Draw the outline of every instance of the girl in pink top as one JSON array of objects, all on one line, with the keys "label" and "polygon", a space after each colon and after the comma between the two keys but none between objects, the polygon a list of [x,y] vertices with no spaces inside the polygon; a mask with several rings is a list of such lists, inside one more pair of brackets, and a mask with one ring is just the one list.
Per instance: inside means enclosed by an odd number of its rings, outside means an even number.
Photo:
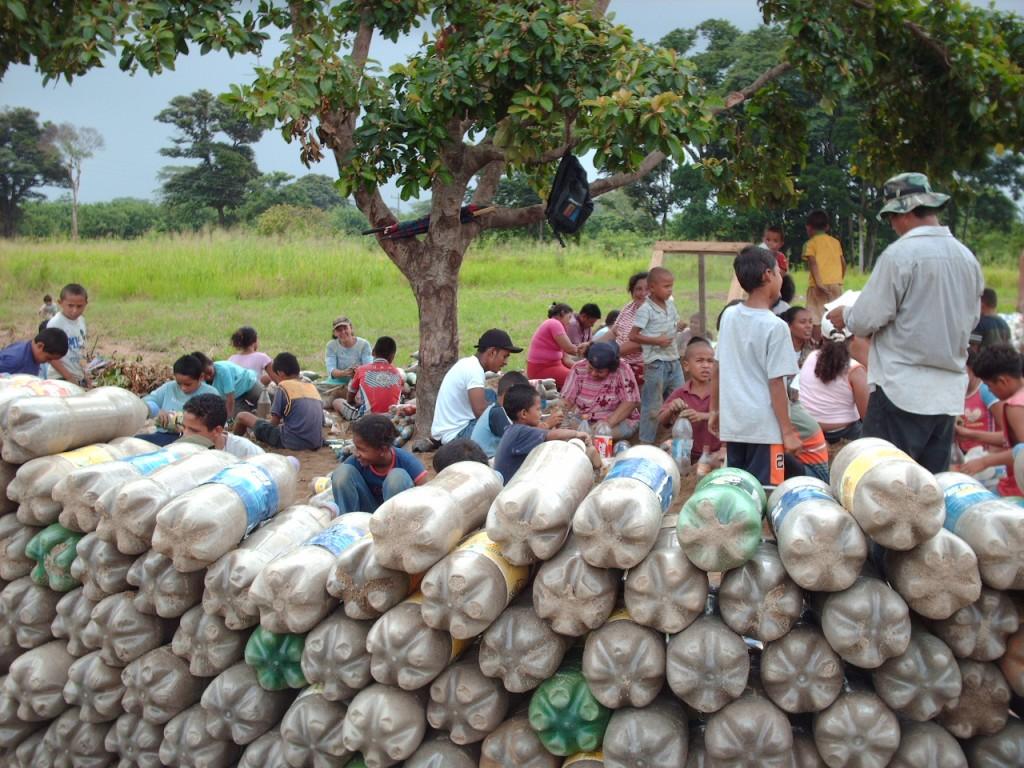
[{"label": "girl in pink top", "polygon": [[562,303],[553,303],[548,311],[548,319],[541,323],[531,340],[527,355],[527,376],[532,379],[553,378],[560,391],[563,387],[571,366],[576,362],[572,357],[580,354],[579,346],[572,343],[568,336],[567,327],[574,312],[569,305]]},{"label": "girl in pink top", "polygon": [[620,352],[620,360],[632,369],[638,385],[642,388],[643,380],[643,362],[641,345],[629,340],[629,334],[633,326],[633,321],[637,312],[648,296],[648,272],[644,271],[630,276],[628,283],[628,290],[632,300],[621,309],[612,331]]},{"label": "girl in pink top", "polygon": [[850,357],[851,336],[845,331],[838,331],[825,317],[822,324],[822,347],[810,353],[799,372],[799,401],[807,412],[817,421],[830,444],[843,439],[851,440],[860,437],[863,416],[867,409],[869,393],[866,371],[862,365]]},{"label": "girl in pink top", "polygon": [[238,352],[228,358],[228,361],[256,372],[262,385],[270,384],[270,371],[272,360],[268,355],[258,350],[258,339],[256,330],[248,326],[242,326],[231,335],[231,344]]}]

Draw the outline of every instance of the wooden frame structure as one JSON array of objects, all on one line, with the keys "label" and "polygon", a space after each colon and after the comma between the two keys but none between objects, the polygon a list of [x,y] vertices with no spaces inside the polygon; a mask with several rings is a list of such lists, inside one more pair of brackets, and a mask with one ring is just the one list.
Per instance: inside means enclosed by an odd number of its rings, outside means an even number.
[{"label": "wooden frame structure", "polygon": [[663,266],[665,254],[692,255],[697,256],[698,266],[699,313],[703,330],[707,331],[706,284],[705,260],[707,256],[726,256],[733,257],[750,244],[749,242],[687,241],[656,241],[654,247],[650,263],[650,268]]}]

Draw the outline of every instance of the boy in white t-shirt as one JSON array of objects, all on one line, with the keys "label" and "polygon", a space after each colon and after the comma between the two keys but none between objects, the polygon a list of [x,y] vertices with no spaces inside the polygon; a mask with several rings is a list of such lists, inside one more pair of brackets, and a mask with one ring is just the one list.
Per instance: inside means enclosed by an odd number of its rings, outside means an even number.
[{"label": "boy in white t-shirt", "polygon": [[45,325],[49,328],[59,328],[68,336],[68,352],[64,357],[49,363],[48,378],[62,378],[68,381],[88,387],[92,387],[92,379],[87,369],[86,348],[86,325],[83,315],[88,303],[88,295],[85,288],[79,284],[69,283],[62,288],[59,299],[60,312],[53,316]]},{"label": "boy in white t-shirt", "polygon": [[728,466],[741,468],[753,474],[763,485],[773,486],[783,482],[785,471],[785,452],[795,452],[801,448],[801,437],[790,419],[786,377],[797,375],[798,369],[787,325],[770,310],[779,297],[782,278],[776,259],[767,249],[749,245],[734,259],[734,269],[740,285],[749,295],[746,300],[725,310],[721,319],[721,326],[716,354],[717,364],[713,378],[709,427],[727,446]]},{"label": "boy in white t-shirt", "polygon": [[227,416],[226,402],[219,395],[207,393],[194,396],[183,405],[183,427],[184,441],[194,437],[203,438],[211,443],[213,448],[224,451],[240,459],[263,454],[264,450],[246,438],[225,431]]}]

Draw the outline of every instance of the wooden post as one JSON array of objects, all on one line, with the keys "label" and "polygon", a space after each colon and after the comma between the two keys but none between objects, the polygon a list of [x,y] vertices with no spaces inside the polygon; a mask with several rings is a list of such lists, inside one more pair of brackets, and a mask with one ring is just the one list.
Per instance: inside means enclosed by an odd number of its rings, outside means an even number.
[{"label": "wooden post", "polygon": [[701,326],[701,334],[706,336],[707,330],[706,291],[705,255],[699,252],[698,257],[699,311]]}]

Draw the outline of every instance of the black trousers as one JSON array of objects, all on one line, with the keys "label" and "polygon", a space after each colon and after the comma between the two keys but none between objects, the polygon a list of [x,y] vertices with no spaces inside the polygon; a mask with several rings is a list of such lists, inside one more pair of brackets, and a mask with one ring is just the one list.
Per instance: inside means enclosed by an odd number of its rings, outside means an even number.
[{"label": "black trousers", "polygon": [[877,388],[870,394],[867,411],[863,420],[863,437],[874,437],[887,440],[906,453],[925,468],[934,473],[948,471],[954,435],[955,417],[950,415],[921,415],[902,410],[890,401],[881,388]]}]

